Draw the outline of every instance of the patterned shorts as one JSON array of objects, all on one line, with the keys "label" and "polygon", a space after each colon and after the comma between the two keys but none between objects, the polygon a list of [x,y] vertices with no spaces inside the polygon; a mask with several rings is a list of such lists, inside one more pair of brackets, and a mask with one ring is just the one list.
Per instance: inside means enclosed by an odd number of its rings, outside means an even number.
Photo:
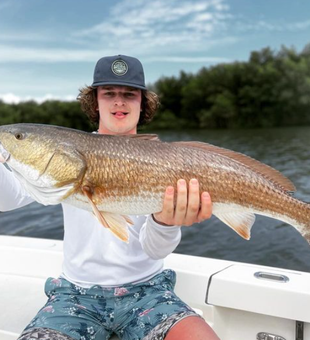
[{"label": "patterned shorts", "polygon": [[[113,333],[117,334],[120,339],[127,340],[162,340],[173,325],[185,317],[194,315],[198,316],[194,311],[177,297],[173,291],[175,283],[175,272],[171,270],[165,270],[150,280],[136,284],[129,284],[114,288],[104,288],[100,286],[94,286],[88,289],[73,284],[62,278],[56,279],[50,278],[46,281],[45,290],[48,300],[46,304],[26,328],[21,339],[28,339],[27,335],[36,330],[44,331],[43,329],[57,331],[74,339],[85,340],[105,340],[110,338]],[[31,336],[31,340],[37,337]]]}]

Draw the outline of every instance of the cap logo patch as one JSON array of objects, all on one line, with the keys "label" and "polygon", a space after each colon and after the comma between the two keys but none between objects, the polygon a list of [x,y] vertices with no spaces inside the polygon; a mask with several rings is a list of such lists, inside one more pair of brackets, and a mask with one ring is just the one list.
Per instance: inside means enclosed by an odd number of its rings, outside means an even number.
[{"label": "cap logo patch", "polygon": [[128,70],[128,65],[122,60],[117,60],[113,62],[111,68],[113,73],[118,76],[122,76],[126,74]]}]

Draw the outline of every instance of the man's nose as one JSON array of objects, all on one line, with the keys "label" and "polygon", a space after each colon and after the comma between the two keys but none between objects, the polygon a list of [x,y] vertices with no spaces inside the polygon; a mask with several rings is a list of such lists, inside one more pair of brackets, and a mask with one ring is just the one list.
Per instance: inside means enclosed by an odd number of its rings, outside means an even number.
[{"label": "man's nose", "polygon": [[114,101],[114,105],[116,105],[120,106],[124,105],[125,101],[125,99],[123,95],[121,94],[117,94],[115,97]]}]

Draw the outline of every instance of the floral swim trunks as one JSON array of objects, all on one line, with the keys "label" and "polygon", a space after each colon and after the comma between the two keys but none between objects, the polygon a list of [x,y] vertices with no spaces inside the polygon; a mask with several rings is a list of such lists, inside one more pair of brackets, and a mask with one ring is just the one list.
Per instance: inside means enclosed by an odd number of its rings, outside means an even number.
[{"label": "floral swim trunks", "polygon": [[110,338],[112,334],[116,333],[121,340],[163,340],[169,330],[175,323],[188,316],[198,316],[192,309],[177,297],[173,291],[175,285],[176,273],[171,270],[165,270],[148,281],[135,284],[127,284],[123,286],[114,288],[104,288],[100,286],[94,286],[88,289],[73,284],[62,278],[56,279],[50,278],[46,281],[45,290],[48,300],[46,304],[26,328],[23,334],[33,334],[33,330],[54,330],[75,339],[84,340],[105,340]]}]

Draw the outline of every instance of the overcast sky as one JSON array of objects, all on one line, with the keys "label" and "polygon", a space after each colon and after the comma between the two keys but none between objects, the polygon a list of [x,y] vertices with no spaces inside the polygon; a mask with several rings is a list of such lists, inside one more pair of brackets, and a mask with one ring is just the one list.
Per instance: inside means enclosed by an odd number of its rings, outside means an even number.
[{"label": "overcast sky", "polygon": [[195,73],[202,67],[220,63],[247,60],[251,52],[268,46],[277,51],[282,45],[293,46],[299,51],[310,42],[310,1],[304,0],[121,0],[0,0],[0,97],[8,102],[31,99],[41,101],[47,98],[74,99],[80,87],[91,84],[94,65],[99,58],[106,55],[127,54],[139,58],[144,66],[147,84],[151,84],[163,76],[178,76],[181,70]]}]

